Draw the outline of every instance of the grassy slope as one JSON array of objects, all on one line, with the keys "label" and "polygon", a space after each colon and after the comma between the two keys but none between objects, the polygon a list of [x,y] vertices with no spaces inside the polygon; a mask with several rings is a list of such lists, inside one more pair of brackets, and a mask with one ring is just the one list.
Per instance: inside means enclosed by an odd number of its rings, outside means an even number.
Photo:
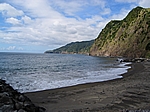
[{"label": "grassy slope", "polygon": [[109,22],[106,26],[100,33],[98,37],[95,41],[90,51],[91,56],[92,55],[101,56],[115,56],[134,57],[150,57],[150,9],[145,9],[141,7],[135,7],[127,16],[127,17],[120,21],[113,21]]}]

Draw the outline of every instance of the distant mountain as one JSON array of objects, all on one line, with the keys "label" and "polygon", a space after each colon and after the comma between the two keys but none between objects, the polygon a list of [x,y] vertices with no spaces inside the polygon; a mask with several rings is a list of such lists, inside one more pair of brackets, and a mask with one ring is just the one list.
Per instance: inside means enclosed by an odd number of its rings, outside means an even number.
[{"label": "distant mountain", "polygon": [[150,57],[150,8],[135,7],[123,20],[114,20],[110,21],[100,33],[98,37],[95,40],[90,50],[90,55],[99,56],[114,56],[133,57],[133,58],[140,57]]},{"label": "distant mountain", "polygon": [[92,41],[87,41],[77,42],[73,42],[59,48],[52,50],[45,51],[45,53],[60,53],[73,54],[75,53],[80,54],[89,54],[90,49],[94,42],[94,40],[90,40]]}]

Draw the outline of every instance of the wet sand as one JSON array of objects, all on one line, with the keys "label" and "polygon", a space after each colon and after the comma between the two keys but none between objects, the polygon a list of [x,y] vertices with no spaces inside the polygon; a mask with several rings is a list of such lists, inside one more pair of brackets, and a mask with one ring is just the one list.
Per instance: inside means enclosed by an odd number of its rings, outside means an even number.
[{"label": "wet sand", "polygon": [[145,110],[149,109],[150,111],[150,62],[144,62],[140,63],[136,63],[132,64],[132,69],[129,69],[127,73],[123,74],[123,78],[109,81],[94,83],[85,84],[69,87],[57,89],[41,91],[40,92],[26,93],[25,95],[31,99],[33,103],[39,106],[46,108],[47,112],[120,112],[128,110],[139,110],[137,109]]}]

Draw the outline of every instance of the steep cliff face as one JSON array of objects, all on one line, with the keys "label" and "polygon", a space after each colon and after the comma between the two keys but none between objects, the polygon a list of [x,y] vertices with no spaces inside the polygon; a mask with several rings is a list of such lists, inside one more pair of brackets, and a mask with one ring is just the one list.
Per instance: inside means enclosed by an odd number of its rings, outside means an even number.
[{"label": "steep cliff face", "polygon": [[147,9],[140,7],[135,7],[127,16],[127,17],[120,21],[116,20],[110,21],[103,30],[102,30],[92,46],[90,50],[90,54],[96,56],[114,56],[133,57],[150,57],[150,10],[148,7]]}]

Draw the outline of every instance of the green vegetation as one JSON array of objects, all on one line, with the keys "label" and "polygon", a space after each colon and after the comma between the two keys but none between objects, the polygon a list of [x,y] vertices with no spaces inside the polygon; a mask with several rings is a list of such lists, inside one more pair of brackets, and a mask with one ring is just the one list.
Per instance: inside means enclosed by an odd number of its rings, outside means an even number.
[{"label": "green vegetation", "polygon": [[104,29],[100,32],[99,36],[95,39],[95,41],[90,50],[90,54],[92,55],[101,56],[115,56],[134,57],[150,57],[150,10],[148,7],[147,9],[140,7],[136,7],[122,20],[118,21],[114,20],[109,22]]},{"label": "green vegetation", "polygon": [[123,21],[126,21],[127,24],[129,24],[135,20],[136,20],[139,15],[142,9],[143,11],[144,8],[138,6],[138,7],[135,8],[131,11],[129,13]]},{"label": "green vegetation", "polygon": [[73,42],[61,47],[57,49],[54,49],[53,51],[49,51],[51,50],[44,52],[47,53],[67,53],[72,54],[76,53],[83,54],[88,54],[91,47],[94,42],[94,40],[90,40],[92,41],[87,41],[77,42]]},{"label": "green vegetation", "polygon": [[52,51],[47,51],[44,53],[75,53],[88,54],[98,56],[115,56],[132,57],[134,58],[139,57],[143,57],[150,58],[150,8],[135,7],[123,20],[114,20],[110,21],[100,33],[98,37],[94,40],[90,41],[77,42],[73,42],[64,46],[59,48]]}]

